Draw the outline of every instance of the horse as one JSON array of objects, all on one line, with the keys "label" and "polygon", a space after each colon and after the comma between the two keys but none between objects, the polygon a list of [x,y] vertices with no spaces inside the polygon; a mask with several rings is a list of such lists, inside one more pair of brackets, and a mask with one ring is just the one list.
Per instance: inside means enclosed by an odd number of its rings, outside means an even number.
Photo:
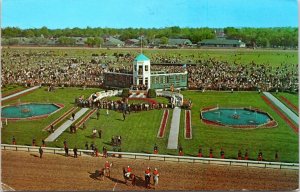
[{"label": "horse", "polygon": [[99,177],[101,179],[99,180],[104,180],[104,175],[105,169],[103,168],[99,170],[96,170],[95,174],[96,172],[96,177]]},{"label": "horse", "polygon": [[153,178],[154,186],[158,185],[159,176],[158,175],[154,175]]},{"label": "horse", "polygon": [[151,176],[149,175],[145,175],[145,186],[146,188],[150,188],[150,182]]},{"label": "horse", "polygon": [[104,176],[109,177],[110,177],[110,168],[112,167],[113,163],[110,163],[110,167],[108,168],[105,167],[104,170]]},{"label": "horse", "polygon": [[134,187],[136,184],[136,176],[132,173],[131,172],[129,176],[126,176],[126,172],[127,173],[124,167],[123,168],[123,175],[125,182],[126,186],[127,185],[127,181],[130,180],[131,180],[131,183]]}]

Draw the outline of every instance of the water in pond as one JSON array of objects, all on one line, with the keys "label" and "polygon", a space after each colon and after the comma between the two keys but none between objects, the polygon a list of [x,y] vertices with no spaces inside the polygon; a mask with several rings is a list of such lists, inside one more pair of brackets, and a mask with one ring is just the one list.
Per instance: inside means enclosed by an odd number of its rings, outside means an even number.
[{"label": "water in pond", "polygon": [[26,118],[44,115],[46,114],[50,114],[59,109],[59,107],[53,104],[42,104],[31,103],[27,104],[23,104],[12,106],[6,106],[2,108],[1,118]]},{"label": "water in pond", "polygon": [[258,112],[253,110],[245,109],[240,109],[224,108],[221,108],[213,110],[210,111],[202,112],[202,118],[205,119],[219,123],[226,125],[234,125],[232,126],[239,125],[259,125],[264,124],[271,120],[272,120],[270,116],[264,113]]}]

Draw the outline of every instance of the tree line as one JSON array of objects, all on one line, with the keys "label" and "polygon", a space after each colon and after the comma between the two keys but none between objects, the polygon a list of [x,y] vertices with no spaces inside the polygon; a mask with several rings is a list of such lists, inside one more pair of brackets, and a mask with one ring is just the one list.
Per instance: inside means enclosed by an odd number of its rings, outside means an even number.
[{"label": "tree line", "polygon": [[17,27],[10,27],[2,28],[2,37],[6,38],[23,37],[32,38],[36,41],[41,42],[40,37],[48,38],[52,37],[55,38],[59,38],[59,43],[63,44],[67,43],[71,44],[75,42],[69,37],[90,37],[87,41],[88,45],[98,45],[103,43],[103,37],[108,36],[117,36],[120,40],[124,41],[128,39],[136,39],[143,35],[148,42],[150,42],[157,38],[166,41],[166,38],[181,38],[190,39],[195,44],[204,39],[213,39],[219,36],[219,32],[223,31],[225,35],[228,39],[236,39],[245,42],[247,46],[270,47],[297,47],[298,41],[298,28],[294,27],[261,28],[250,28],[246,27],[242,28],[227,27],[223,29],[217,29],[204,27],[202,28],[181,28],[177,26],[172,27],[158,28],[124,28],[120,29],[112,28],[90,28],[92,27],[83,28],[48,29],[47,27],[26,29],[21,29]]}]

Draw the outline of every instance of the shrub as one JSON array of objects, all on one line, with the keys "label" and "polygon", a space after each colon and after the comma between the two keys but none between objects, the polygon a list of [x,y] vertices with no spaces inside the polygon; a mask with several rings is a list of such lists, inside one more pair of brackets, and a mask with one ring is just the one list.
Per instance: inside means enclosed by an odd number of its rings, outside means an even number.
[{"label": "shrub", "polygon": [[156,93],[155,89],[149,89],[148,92],[148,98],[156,98]]},{"label": "shrub", "polygon": [[122,97],[126,97],[127,98],[129,94],[129,90],[130,89],[126,88],[124,89],[123,89],[122,93]]}]

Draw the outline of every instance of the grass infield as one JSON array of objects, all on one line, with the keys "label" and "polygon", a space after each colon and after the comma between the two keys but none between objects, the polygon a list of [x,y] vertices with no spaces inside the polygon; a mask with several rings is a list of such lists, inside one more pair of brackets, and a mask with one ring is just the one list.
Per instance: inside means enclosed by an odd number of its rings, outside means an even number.
[{"label": "grass infield", "polygon": [[[226,158],[237,158],[238,149],[241,149],[243,154],[248,149],[250,159],[256,159],[260,148],[263,153],[263,158],[268,161],[273,161],[275,156],[275,152],[278,151],[280,161],[289,162],[298,162],[298,136],[273,110],[261,99],[261,95],[256,92],[214,92],[182,91],[184,98],[191,99],[193,103],[191,116],[192,120],[191,125],[193,132],[193,138],[189,140],[184,138],[184,124],[185,110],[181,111],[180,129],[179,136],[179,144],[182,145],[185,155],[197,156],[198,150],[198,146],[201,145],[204,157],[208,156],[209,148],[212,148],[215,157],[220,157],[220,151],[221,147],[224,149]],[[157,138],[157,133],[159,129],[161,120],[163,114],[163,110],[155,110],[133,113],[127,116],[124,122],[121,112],[109,111],[109,115],[106,115],[106,110],[100,109],[100,119],[97,121],[95,113],[86,123],[87,127],[85,130],[79,129],[76,134],[70,134],[68,128],[54,143],[47,143],[47,146],[59,147],[63,147],[63,140],[66,139],[70,148],[76,145],[79,148],[83,148],[87,141],[90,145],[93,141],[102,152],[102,146],[107,146],[108,150],[112,150],[110,143],[112,136],[122,135],[122,151],[152,153],[154,144],[158,145],[160,154],[178,154],[178,150],[167,150],[167,146],[173,110],[169,110],[169,115],[164,138]],[[82,95],[88,96],[99,89],[89,89],[83,90],[79,88],[71,88],[57,89],[53,92],[47,92],[45,86],[23,97],[5,102],[1,105],[20,102],[57,102],[66,105],[63,109],[45,119],[31,121],[27,120],[11,122],[2,129],[2,143],[11,143],[12,136],[16,136],[17,144],[31,145],[32,138],[36,139],[38,145],[41,145],[41,141],[50,134],[42,129],[65,113],[72,107],[75,97]],[[267,112],[278,122],[278,126],[274,128],[261,128],[248,130],[202,124],[200,117],[200,110],[205,107],[218,105],[221,107],[255,107]],[[93,128],[102,129],[102,138],[91,138]]]}]

